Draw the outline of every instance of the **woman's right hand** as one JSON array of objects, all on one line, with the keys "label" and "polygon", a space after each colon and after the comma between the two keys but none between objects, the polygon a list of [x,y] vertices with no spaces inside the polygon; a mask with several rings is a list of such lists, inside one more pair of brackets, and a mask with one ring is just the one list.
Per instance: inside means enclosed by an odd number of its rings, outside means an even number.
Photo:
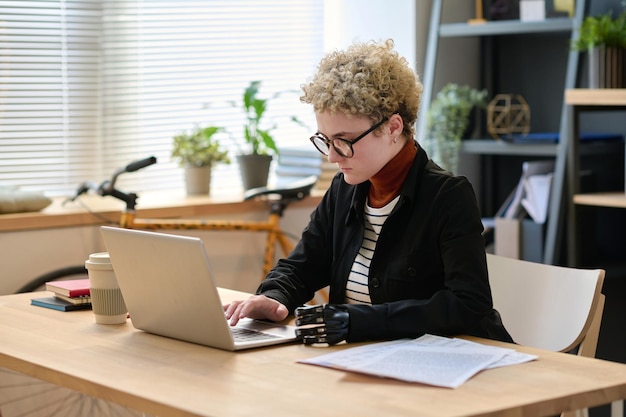
[{"label": "woman's right hand", "polygon": [[287,318],[289,312],[286,306],[275,300],[262,295],[253,295],[244,301],[236,301],[224,306],[225,315],[231,326],[236,325],[241,318],[264,319],[274,321],[281,321]]}]

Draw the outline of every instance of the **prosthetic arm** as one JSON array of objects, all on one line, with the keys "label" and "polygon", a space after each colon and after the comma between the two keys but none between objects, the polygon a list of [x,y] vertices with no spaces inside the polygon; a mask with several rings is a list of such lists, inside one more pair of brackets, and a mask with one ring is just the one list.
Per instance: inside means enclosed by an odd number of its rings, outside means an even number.
[{"label": "prosthetic arm", "polygon": [[299,307],[295,310],[295,323],[298,328],[296,331],[297,338],[307,345],[321,343],[326,343],[330,345],[334,345],[342,341],[347,339],[349,328],[349,313],[347,309],[344,305],[336,304],[324,304],[311,306]]}]

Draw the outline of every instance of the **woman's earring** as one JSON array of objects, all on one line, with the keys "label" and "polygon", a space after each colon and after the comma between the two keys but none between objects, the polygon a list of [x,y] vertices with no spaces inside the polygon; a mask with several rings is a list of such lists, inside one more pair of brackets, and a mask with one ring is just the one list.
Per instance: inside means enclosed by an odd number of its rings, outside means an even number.
[{"label": "woman's earring", "polygon": [[396,136],[393,140],[393,143],[397,143],[398,138]]}]

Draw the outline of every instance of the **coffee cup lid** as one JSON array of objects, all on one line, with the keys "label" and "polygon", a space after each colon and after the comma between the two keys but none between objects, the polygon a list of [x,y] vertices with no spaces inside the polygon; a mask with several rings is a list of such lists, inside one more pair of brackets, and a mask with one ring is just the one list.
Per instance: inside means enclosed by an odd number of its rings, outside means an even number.
[{"label": "coffee cup lid", "polygon": [[97,253],[89,254],[89,258],[86,262],[86,267],[96,268],[101,267],[110,267],[111,262],[108,252],[101,252]]}]

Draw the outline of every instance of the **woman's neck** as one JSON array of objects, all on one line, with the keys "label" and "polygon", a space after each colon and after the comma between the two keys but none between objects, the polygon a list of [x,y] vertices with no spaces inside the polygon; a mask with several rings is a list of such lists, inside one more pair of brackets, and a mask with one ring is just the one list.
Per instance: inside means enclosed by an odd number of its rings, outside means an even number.
[{"label": "woman's neck", "polygon": [[399,194],[400,190],[409,171],[417,152],[417,148],[413,140],[409,140],[396,156],[389,161],[381,170],[370,179],[371,185],[368,198],[370,206],[376,208],[382,207],[388,203]]}]

